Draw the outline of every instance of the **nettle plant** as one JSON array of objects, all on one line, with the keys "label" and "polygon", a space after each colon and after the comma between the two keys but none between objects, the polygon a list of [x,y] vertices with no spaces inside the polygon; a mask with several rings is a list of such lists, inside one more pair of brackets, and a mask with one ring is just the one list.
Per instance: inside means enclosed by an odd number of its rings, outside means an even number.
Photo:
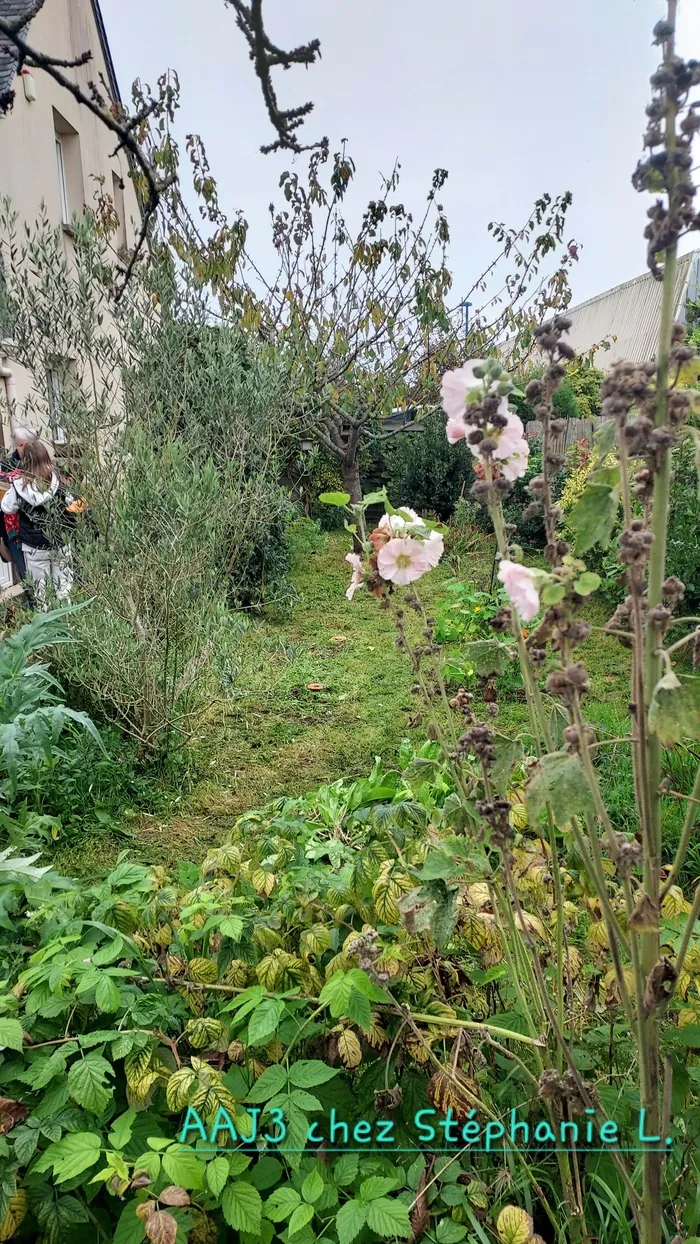
[{"label": "nettle plant", "polygon": [[[481,844],[486,907],[499,931],[520,1015],[536,1044],[525,1056],[528,1077],[557,1134],[560,1122],[588,1115],[603,1124],[607,1117],[599,1087],[578,1063],[574,1040],[581,1027],[581,999],[575,987],[579,950],[571,942],[566,857],[573,855],[587,880],[595,969],[607,968],[608,1001],[618,1008],[619,1022],[611,1025],[611,1041],[631,1034],[635,1047],[619,1093],[633,1086],[643,1135],[657,1138],[636,1154],[611,1143],[608,1156],[641,1244],[656,1244],[684,1228],[677,1199],[689,1168],[697,1184],[694,1125],[672,1117],[672,1104],[684,1101],[688,1071],[674,1059],[665,1020],[678,1015],[672,999],[686,996],[699,953],[700,886],[688,903],[677,885],[700,801],[700,767],[691,792],[668,792],[662,778],[663,750],[700,737],[700,678],[682,663],[692,650],[694,667],[700,666],[700,619],[682,616],[683,583],[665,573],[672,449],[685,435],[697,395],[676,385],[681,371],[695,356],[684,325],[672,322],[678,241],[700,224],[694,203],[691,146],[700,118],[692,90],[700,84],[700,63],[679,59],[674,48],[675,0],[669,0],[667,19],[656,24],[653,37],[664,53],[647,110],[646,155],[634,172],[634,186],[656,196],[646,229],[649,268],[663,286],[658,356],[654,363],[617,362],[602,385],[602,411],[608,417],[596,467],[567,519],[574,544],[560,534],[562,511],[552,500],[553,478],[564,464],[552,441],[563,429],[552,402],[575,352],[565,339],[570,322],[562,315],[536,330],[537,346],[546,367],[525,393],[542,424],[542,472],[530,482],[531,510],[542,510],[546,532],[546,570],[526,566],[502,511],[513,481],[526,473],[528,451],[521,420],[508,409],[512,383],[497,360],[470,362],[443,377],[442,396],[450,442],[466,439],[479,463],[472,495],[489,510],[500,558],[498,574],[511,602],[492,618],[493,638],[468,645],[468,657],[484,677],[497,680],[516,651],[530,715],[525,798],[531,833],[540,839],[545,862],[543,906],[553,913],[555,940],[544,952],[523,905],[518,878],[521,845],[499,774],[517,759],[515,744],[495,731],[496,703],[485,705],[485,721],[476,720],[474,698],[462,691],[448,705],[432,618],[426,618],[413,584],[440,558],[440,536],[408,510],[392,510],[368,536],[364,528],[365,506],[350,507],[366,553],[347,556],[354,566],[350,596],[363,582],[395,616],[399,645],[406,650],[464,810],[464,831]],[[575,651],[592,633],[585,602],[601,583],[582,558],[597,545],[607,547],[621,500],[625,520],[618,550],[628,593],[604,629],[631,653],[629,745],[636,793],[627,833],[614,830],[596,759],[602,743],[585,717],[590,675]],[[591,1235],[585,1213],[591,1184],[602,1175],[574,1146],[557,1154],[562,1196],[556,1237],[582,1241]],[[687,814],[675,858],[664,866],[662,825],[670,798],[687,801]],[[526,1243],[534,1229],[526,1214],[515,1207],[511,1240]],[[420,614],[424,630],[419,643],[408,639],[405,608]],[[455,884],[463,867],[456,858],[433,874]],[[686,1140],[685,1168],[671,1157],[673,1138]],[[395,588],[412,585],[398,605]],[[405,916],[415,921],[421,900]],[[537,623],[525,636],[522,624]]]}]

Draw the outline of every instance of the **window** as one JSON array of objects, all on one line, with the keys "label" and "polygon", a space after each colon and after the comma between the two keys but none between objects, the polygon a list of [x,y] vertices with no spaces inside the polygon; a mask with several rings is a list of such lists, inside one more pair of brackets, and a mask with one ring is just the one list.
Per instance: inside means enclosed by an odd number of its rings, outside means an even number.
[{"label": "window", "polygon": [[84,189],[79,132],[59,113],[53,108],[55,151],[57,174],[59,207],[61,222],[65,228],[69,228],[73,214],[82,214],[84,207]]},{"label": "window", "polygon": [[57,168],[59,187],[59,196],[61,212],[61,222],[66,225],[70,223],[70,216],[68,204],[68,196],[65,171],[65,165],[62,139],[56,134],[55,140]]},{"label": "window", "polygon": [[55,444],[65,444],[67,439],[65,429],[62,422],[63,416],[63,387],[61,375],[58,370],[52,368],[47,370],[47,379],[48,401],[50,420],[53,440]]}]

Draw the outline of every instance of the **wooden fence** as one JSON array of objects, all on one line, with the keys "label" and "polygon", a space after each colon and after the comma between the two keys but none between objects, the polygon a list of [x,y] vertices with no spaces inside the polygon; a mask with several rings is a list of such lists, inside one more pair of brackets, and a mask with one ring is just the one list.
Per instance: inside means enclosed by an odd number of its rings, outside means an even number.
[{"label": "wooden fence", "polygon": [[[572,418],[566,419],[566,428],[560,435],[552,438],[554,452],[565,455],[570,446],[576,442],[582,440],[593,446],[595,432],[606,420],[602,415],[590,419]],[[524,426],[527,439],[531,441],[540,437],[542,433],[542,424],[538,421],[531,421]]]}]

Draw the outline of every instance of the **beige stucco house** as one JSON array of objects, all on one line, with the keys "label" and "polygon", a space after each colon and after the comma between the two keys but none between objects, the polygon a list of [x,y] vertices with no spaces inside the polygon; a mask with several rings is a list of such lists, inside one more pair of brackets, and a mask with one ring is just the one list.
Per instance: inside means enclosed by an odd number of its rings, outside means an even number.
[{"label": "beige stucco house", "polygon": [[[0,38],[0,197],[9,196],[20,220],[32,226],[43,202],[50,220],[61,227],[66,255],[70,262],[72,242],[71,218],[89,206],[94,207],[100,187],[96,178],[102,178],[102,192],[111,195],[120,224],[114,243],[119,247],[132,244],[139,208],[125,153],[114,154],[116,139],[105,127],[47,74],[39,70],[18,74],[14,49]],[[24,35],[31,46],[64,60],[73,60],[89,49],[92,55],[89,64],[63,71],[89,93],[88,82],[97,81],[116,103],[120,97],[98,0],[46,0]],[[25,420],[23,410],[36,386],[36,379],[13,359],[11,340],[0,340],[0,403],[4,444],[9,445],[11,424],[36,423],[36,414]],[[49,393],[49,426],[38,430],[58,447],[62,443],[61,387],[58,373],[42,378],[42,388]],[[0,0],[0,15],[8,20],[22,18],[33,0]]]}]

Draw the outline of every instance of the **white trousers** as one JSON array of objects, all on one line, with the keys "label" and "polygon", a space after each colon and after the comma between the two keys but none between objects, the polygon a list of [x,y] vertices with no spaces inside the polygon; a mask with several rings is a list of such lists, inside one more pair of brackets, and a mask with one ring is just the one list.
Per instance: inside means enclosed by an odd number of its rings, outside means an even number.
[{"label": "white trousers", "polygon": [[69,596],[73,581],[70,551],[66,548],[53,550],[33,548],[23,543],[22,547],[25,559],[27,574],[37,585],[37,598],[43,602],[46,594],[46,584],[49,580],[53,583],[58,601]]}]

